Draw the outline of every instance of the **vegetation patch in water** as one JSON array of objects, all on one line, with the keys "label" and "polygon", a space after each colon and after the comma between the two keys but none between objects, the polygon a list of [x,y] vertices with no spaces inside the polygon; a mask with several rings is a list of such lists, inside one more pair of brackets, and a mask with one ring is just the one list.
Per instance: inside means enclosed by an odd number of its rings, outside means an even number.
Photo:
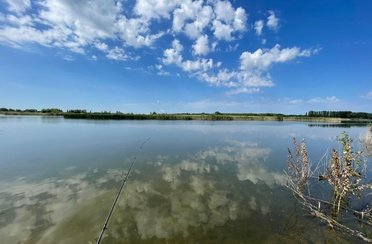
[{"label": "vegetation patch in water", "polygon": [[[368,242],[372,242],[371,236],[372,230],[372,209],[369,205],[367,200],[372,191],[372,185],[368,179],[367,170],[367,160],[365,154],[361,151],[354,151],[352,144],[353,140],[349,135],[344,132],[338,137],[342,150],[341,154],[334,148],[329,160],[321,161],[316,165],[312,165],[309,158],[305,140],[300,145],[293,139],[294,149],[294,154],[288,148],[288,159],[287,186],[293,193],[298,201],[302,204],[305,209],[330,227],[354,236]],[[317,194],[314,189],[324,182],[327,182],[331,193],[327,195],[321,194]],[[349,221],[351,217],[354,221]]]}]

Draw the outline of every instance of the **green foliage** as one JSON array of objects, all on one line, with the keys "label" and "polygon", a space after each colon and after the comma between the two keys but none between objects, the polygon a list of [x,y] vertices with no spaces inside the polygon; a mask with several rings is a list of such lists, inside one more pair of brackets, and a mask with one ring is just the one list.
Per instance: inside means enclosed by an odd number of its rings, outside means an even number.
[{"label": "green foliage", "polygon": [[368,122],[368,120],[359,120],[362,119],[367,119],[372,120],[372,114],[360,112],[356,113],[349,111],[310,111],[304,115],[287,115],[279,113],[224,113],[217,111],[213,113],[190,113],[160,114],[151,111],[149,114],[143,114],[123,113],[119,111],[113,112],[108,111],[94,112],[88,111],[85,109],[72,109],[65,112],[57,108],[45,108],[39,111],[36,109],[24,109],[26,110],[6,108],[0,108],[0,113],[11,115],[43,115],[64,116],[65,118],[88,119],[99,119],[128,120],[240,120],[283,121],[287,120],[294,121],[318,121],[327,122],[327,118],[347,118],[349,119],[341,122],[352,123],[360,123],[360,124]]},{"label": "green foliage", "polygon": [[372,119],[372,113],[361,112],[343,111],[309,111],[307,114],[308,117],[320,117],[339,118],[359,119]]},{"label": "green foliage", "polygon": [[66,118],[73,119],[90,119],[105,120],[109,119],[114,120],[190,120],[194,119],[190,116],[185,115],[163,114],[137,114],[130,113],[126,114],[122,113],[109,113],[105,112],[101,113],[70,113],[68,112],[64,114],[65,119]]},{"label": "green foliage", "polygon": [[26,109],[22,111],[25,112],[32,113],[36,113],[39,111],[36,109]]},{"label": "green foliage", "polygon": [[42,109],[41,112],[44,113],[59,114],[64,112],[60,109],[56,108],[48,108],[46,109]]},{"label": "green foliage", "polygon": [[76,113],[81,114],[79,113],[83,114],[88,112],[84,109],[74,109],[72,110],[67,110],[67,113]]}]

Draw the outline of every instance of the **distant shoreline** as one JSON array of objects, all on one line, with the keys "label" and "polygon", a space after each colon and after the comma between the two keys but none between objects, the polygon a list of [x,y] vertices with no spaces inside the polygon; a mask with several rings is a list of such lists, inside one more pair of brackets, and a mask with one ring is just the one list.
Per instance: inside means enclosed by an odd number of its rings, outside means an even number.
[{"label": "distant shoreline", "polygon": [[288,121],[311,122],[334,123],[346,123],[365,124],[372,123],[372,119],[356,118],[325,117],[316,117],[304,115],[291,115],[268,113],[257,114],[255,113],[222,113],[218,112],[214,113],[191,113],[159,114],[155,113],[145,114],[121,113],[101,112],[60,112],[62,111],[54,112],[26,111],[0,111],[0,114],[10,116],[51,116],[62,117],[66,119],[77,119],[100,120],[189,120],[212,121]]}]

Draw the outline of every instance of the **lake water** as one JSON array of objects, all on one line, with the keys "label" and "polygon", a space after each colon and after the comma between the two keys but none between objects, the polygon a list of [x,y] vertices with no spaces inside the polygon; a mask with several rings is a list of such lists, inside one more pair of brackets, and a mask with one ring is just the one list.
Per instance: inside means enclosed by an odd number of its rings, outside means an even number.
[{"label": "lake water", "polygon": [[358,241],[334,231],[306,213],[284,186],[286,180],[283,172],[287,167],[287,148],[291,147],[292,137],[306,138],[311,160],[317,162],[325,153],[333,148],[340,149],[335,138],[344,130],[354,138],[355,147],[359,147],[358,140],[368,128],[364,127],[343,128],[310,126],[306,123],[294,122],[251,122],[233,121],[225,122],[191,121],[105,121],[69,120],[53,117],[16,117],[0,116],[0,243],[95,243],[122,179],[131,162],[135,160],[133,171],[115,209],[107,231],[102,243],[325,243],[345,243]]}]

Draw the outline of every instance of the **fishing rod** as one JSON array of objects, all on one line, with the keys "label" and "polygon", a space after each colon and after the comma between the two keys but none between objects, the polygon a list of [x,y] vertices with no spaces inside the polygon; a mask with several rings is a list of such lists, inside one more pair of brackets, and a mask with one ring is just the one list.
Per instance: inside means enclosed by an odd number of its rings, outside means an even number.
[{"label": "fishing rod", "polygon": [[[130,166],[127,173],[124,178],[117,194],[113,203],[107,216],[105,221],[98,238],[96,244],[100,244],[101,241],[105,232],[108,228],[108,224],[111,217],[114,209],[120,196],[123,189],[127,181],[133,167],[136,161],[136,157],[134,157]],[[139,150],[142,150],[143,146],[152,138],[150,137],[143,141],[139,148]]]}]

